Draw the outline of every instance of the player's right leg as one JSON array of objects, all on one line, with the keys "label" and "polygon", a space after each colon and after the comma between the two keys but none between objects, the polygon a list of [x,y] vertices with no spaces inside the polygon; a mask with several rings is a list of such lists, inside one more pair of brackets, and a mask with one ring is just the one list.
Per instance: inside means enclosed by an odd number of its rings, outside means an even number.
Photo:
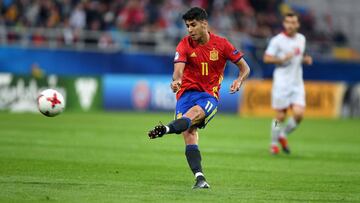
[{"label": "player's right leg", "polygon": [[[157,132],[162,132],[158,137],[160,137],[167,133],[178,133],[182,132],[184,139],[186,147],[185,148],[185,153],[188,164],[195,177],[196,181],[195,186],[194,184],[193,189],[204,188],[208,188],[210,187],[206,180],[204,175],[202,171],[201,160],[201,156],[198,145],[198,141],[197,126],[201,126],[207,124],[204,123],[206,116],[211,118],[214,114],[207,115],[201,106],[195,105],[188,110],[185,115],[171,122],[166,126],[161,124],[157,126],[153,130],[149,132],[149,136],[155,134],[155,137]],[[215,105],[213,112],[216,111]]]},{"label": "player's right leg", "polygon": [[[279,149],[278,145],[279,141],[281,141],[281,137],[280,139],[282,128],[283,122],[285,121],[287,109],[276,109],[276,113],[275,117],[272,121],[271,128],[271,143],[270,152],[273,154],[278,154],[280,150]],[[281,142],[279,143],[281,144]]]},{"label": "player's right leg", "polygon": [[179,134],[187,130],[192,126],[197,126],[200,128],[204,128],[209,121],[213,118],[217,111],[218,101],[212,96],[208,94],[203,92],[199,92],[189,91],[190,92],[185,92],[177,102],[176,107],[176,119],[172,121],[167,125],[160,124],[154,127],[154,129],[149,131],[148,136],[152,139],[159,137],[161,137],[166,134]]},{"label": "player's right leg", "polygon": [[287,121],[282,128],[281,132],[279,136],[279,141],[281,145],[284,152],[289,154],[290,152],[287,139],[288,135],[296,129],[300,123],[303,118],[303,116],[305,109],[305,95],[304,88],[303,86],[299,86],[295,88],[295,91],[293,91],[289,99],[291,104],[290,106],[292,110],[293,114]]},{"label": "player's right leg", "polygon": [[186,147],[185,148],[185,153],[188,164],[195,177],[196,182],[195,183],[193,187],[193,189],[203,189],[210,188],[209,184],[207,183],[204,175],[202,170],[201,159],[201,154],[198,145],[198,136],[197,127],[194,126],[183,132],[183,135]]}]

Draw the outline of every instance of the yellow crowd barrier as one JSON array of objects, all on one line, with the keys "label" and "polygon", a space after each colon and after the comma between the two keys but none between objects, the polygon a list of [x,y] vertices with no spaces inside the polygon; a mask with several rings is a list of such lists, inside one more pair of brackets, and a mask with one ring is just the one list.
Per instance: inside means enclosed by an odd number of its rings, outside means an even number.
[{"label": "yellow crowd barrier", "polygon": [[[315,81],[305,81],[306,103],[306,107],[305,116],[312,117],[335,118],[340,116],[343,99],[346,87],[344,83],[317,82]],[[243,98],[239,105],[239,111],[240,115],[245,116],[253,116],[266,117],[274,115],[274,111],[271,107],[271,95],[272,81],[268,80],[250,80],[245,84]]]}]

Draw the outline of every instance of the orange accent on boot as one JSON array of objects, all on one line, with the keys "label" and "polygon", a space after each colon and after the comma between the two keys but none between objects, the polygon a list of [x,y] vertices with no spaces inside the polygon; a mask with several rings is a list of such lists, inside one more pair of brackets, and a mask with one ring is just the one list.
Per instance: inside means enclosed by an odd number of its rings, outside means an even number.
[{"label": "orange accent on boot", "polygon": [[286,138],[284,137],[279,137],[279,143],[281,144],[282,148],[287,148],[288,146],[288,142]]}]

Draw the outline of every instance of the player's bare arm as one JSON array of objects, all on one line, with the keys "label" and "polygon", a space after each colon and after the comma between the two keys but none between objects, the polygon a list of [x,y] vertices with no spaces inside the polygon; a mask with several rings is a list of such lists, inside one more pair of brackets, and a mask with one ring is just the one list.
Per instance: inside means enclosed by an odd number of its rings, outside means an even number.
[{"label": "player's bare arm", "polygon": [[281,65],[287,62],[293,58],[294,57],[294,53],[290,52],[291,53],[286,54],[284,58],[279,58],[271,55],[265,54],[263,58],[264,63],[269,64]]},{"label": "player's bare arm", "polygon": [[230,87],[230,93],[233,94],[238,91],[239,91],[241,86],[248,76],[250,72],[250,69],[246,61],[243,58],[236,64],[240,71],[239,76],[237,79],[235,79]]},{"label": "player's bare arm", "polygon": [[173,81],[172,81],[170,86],[174,93],[175,93],[180,90],[181,85],[181,81],[183,74],[184,69],[185,67],[185,63],[179,62],[174,64]]},{"label": "player's bare arm", "polygon": [[308,65],[312,65],[313,63],[313,59],[310,55],[306,54],[305,54],[302,61],[304,63],[302,64]]}]

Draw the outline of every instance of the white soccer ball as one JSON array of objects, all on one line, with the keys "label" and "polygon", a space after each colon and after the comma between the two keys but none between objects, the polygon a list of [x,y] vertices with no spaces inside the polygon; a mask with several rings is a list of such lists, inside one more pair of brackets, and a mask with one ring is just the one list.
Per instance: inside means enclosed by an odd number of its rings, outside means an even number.
[{"label": "white soccer ball", "polygon": [[57,91],[53,89],[49,89],[42,91],[38,97],[37,102],[39,111],[44,115],[49,117],[53,117],[58,115],[63,112],[63,111],[65,107],[65,102],[63,96]]}]

